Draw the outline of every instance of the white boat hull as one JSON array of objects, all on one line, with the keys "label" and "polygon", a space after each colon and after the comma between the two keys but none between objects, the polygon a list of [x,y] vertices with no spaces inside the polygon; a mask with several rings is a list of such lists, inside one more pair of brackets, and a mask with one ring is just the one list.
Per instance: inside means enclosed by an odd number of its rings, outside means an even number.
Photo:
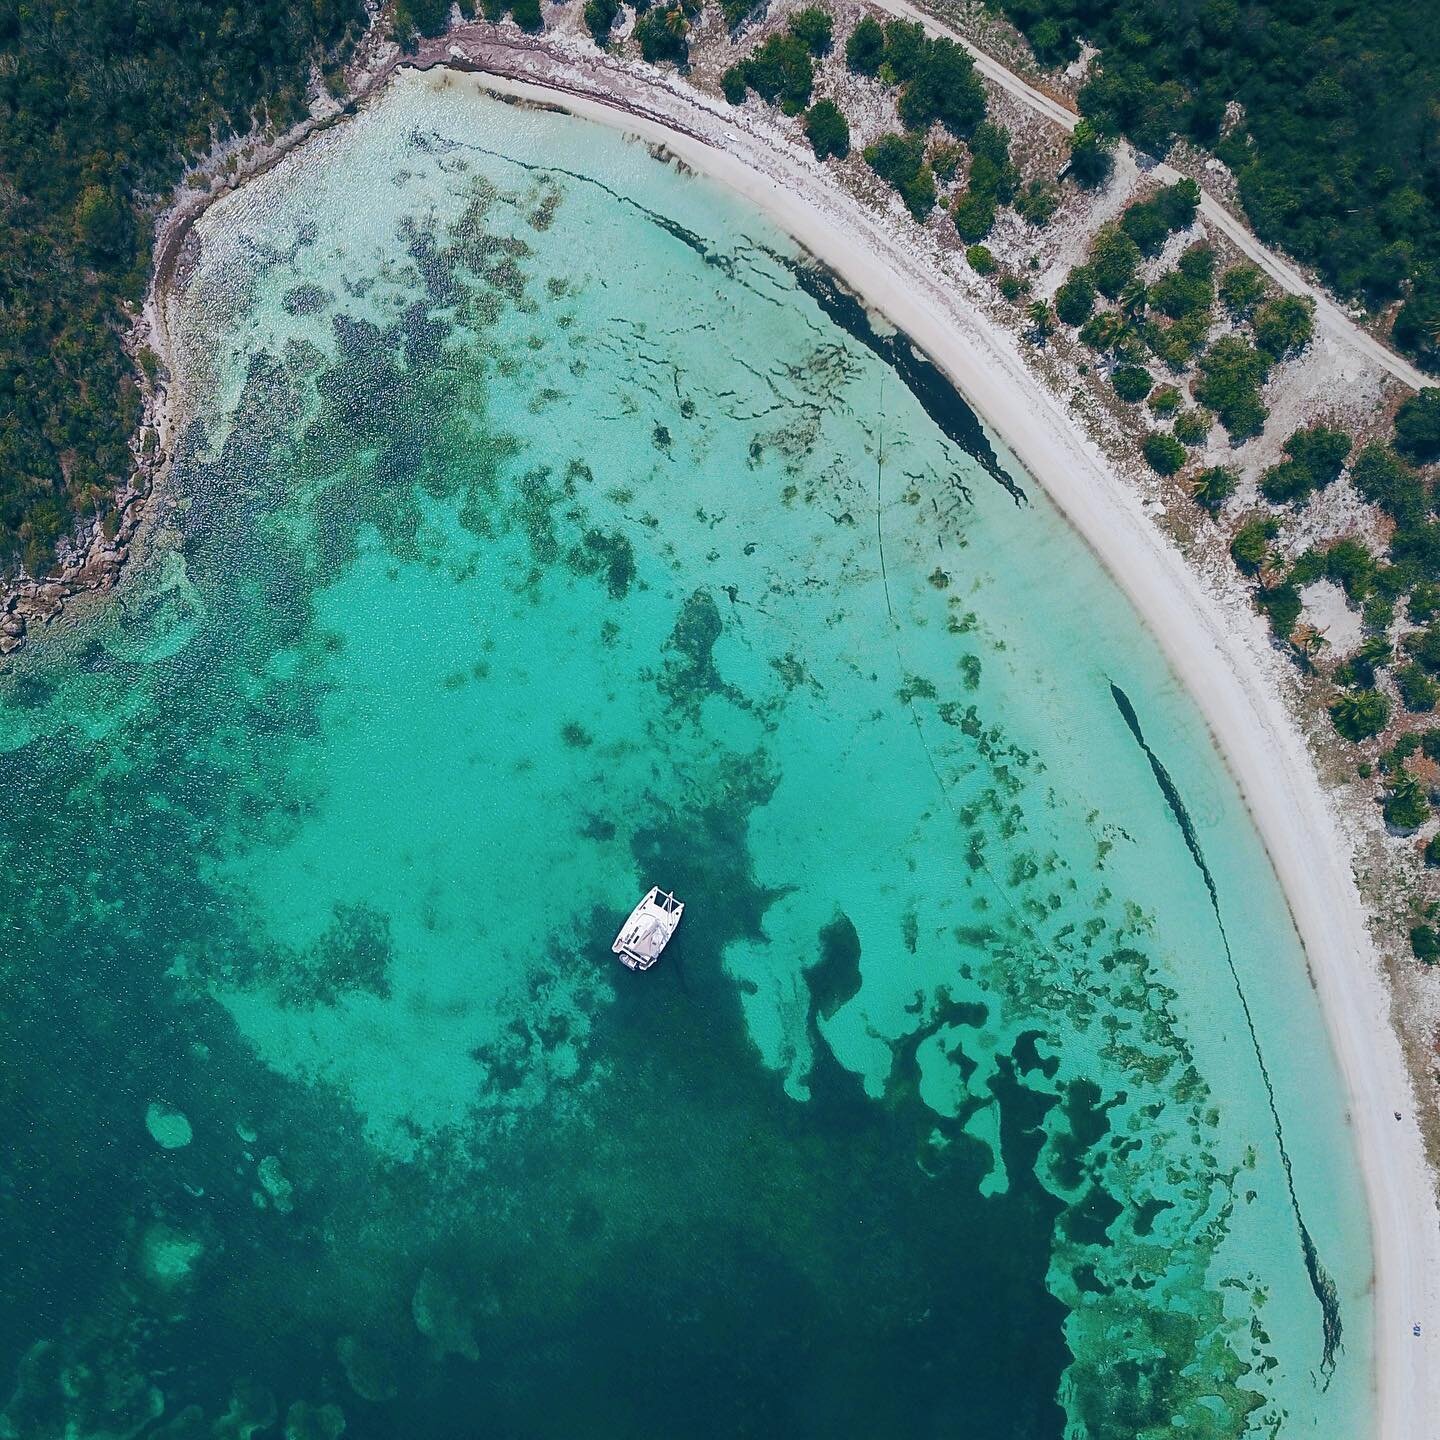
[{"label": "white boat hull", "polygon": [[684,905],[672,894],[653,887],[627,917],[612,945],[612,951],[628,969],[645,972],[655,964],[673,936],[684,910]]}]

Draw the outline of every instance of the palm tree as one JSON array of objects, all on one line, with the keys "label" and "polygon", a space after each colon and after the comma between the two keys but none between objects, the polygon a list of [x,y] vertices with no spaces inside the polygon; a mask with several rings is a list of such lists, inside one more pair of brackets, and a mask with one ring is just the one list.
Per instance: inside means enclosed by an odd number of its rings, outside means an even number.
[{"label": "palm tree", "polygon": [[1236,490],[1239,476],[1233,467],[1216,466],[1202,470],[1195,478],[1191,494],[1197,503],[1213,515],[1218,512],[1225,502]]},{"label": "palm tree", "polygon": [[1054,332],[1055,326],[1055,319],[1049,303],[1043,300],[1036,300],[1028,308],[1027,312],[1033,335],[1041,345]]},{"label": "palm tree", "polygon": [[1130,282],[1121,292],[1118,301],[1122,313],[1132,320],[1137,319],[1145,312],[1148,302],[1148,292],[1144,282],[1137,278]]}]

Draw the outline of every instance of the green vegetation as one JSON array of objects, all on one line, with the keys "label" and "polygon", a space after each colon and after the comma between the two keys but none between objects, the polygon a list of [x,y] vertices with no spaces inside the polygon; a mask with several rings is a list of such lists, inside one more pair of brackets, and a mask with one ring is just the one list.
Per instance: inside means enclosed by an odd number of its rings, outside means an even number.
[{"label": "green vegetation", "polygon": [[1403,402],[1395,417],[1396,449],[1417,463],[1427,463],[1440,460],[1440,388],[1430,387]]},{"label": "green vegetation", "polygon": [[1265,283],[1263,273],[1258,266],[1247,262],[1241,262],[1226,270],[1219,283],[1219,297],[1227,312],[1236,319],[1248,319],[1265,295]]},{"label": "green vegetation", "polygon": [[1360,495],[1378,506],[1402,525],[1412,524],[1421,519],[1426,507],[1426,492],[1417,475],[1389,447],[1373,442],[1359,452],[1351,468],[1351,480]]},{"label": "green vegetation", "polygon": [[976,244],[968,247],[965,251],[967,262],[979,275],[990,275],[998,269],[998,263],[988,248],[982,244]]},{"label": "green vegetation", "polygon": [[1270,543],[1279,534],[1279,524],[1273,517],[1265,516],[1247,522],[1233,537],[1230,547],[1231,555],[1240,570],[1247,574],[1256,574],[1267,561]]},{"label": "green vegetation", "polygon": [[1261,493],[1273,503],[1304,502],[1316,491],[1327,486],[1339,477],[1353,444],[1351,437],[1344,432],[1320,425],[1294,432],[1283,446],[1288,459],[1267,469],[1260,483]]},{"label": "green vegetation", "polygon": [[903,86],[898,105],[900,120],[910,130],[924,130],[937,121],[957,136],[967,137],[986,114],[985,94],[969,53],[950,40],[926,38],[919,24],[895,20],[886,24],[886,62]]},{"label": "green vegetation", "polygon": [[1067,172],[1082,188],[1096,188],[1107,180],[1113,167],[1114,138],[1101,134],[1088,120],[1081,120],[1070,136],[1070,153]]},{"label": "green vegetation", "polygon": [[681,4],[673,3],[645,10],[636,21],[634,35],[639,45],[643,59],[651,64],[667,61],[682,67],[688,64],[689,52],[687,11]]},{"label": "green vegetation", "polygon": [[[1214,149],[1236,174],[1244,208],[1258,235],[1315,265],[1332,288],[1376,307],[1403,298],[1393,333],[1395,342],[1429,368],[1440,368],[1440,188],[1434,181],[1435,96],[1440,93],[1440,7],[1408,0],[1376,0],[1362,7],[1340,0],[1278,6],[1263,0],[1208,0],[1178,9],[1166,0],[999,0],[1000,8],[1025,32],[1041,62],[1054,66],[1075,58],[1082,37],[1101,51],[1080,96],[1080,110],[1097,135],[1127,134],[1142,148],[1161,155],[1177,135]],[[1224,132],[1226,105],[1233,100],[1241,105],[1242,122]]]},{"label": "green vegetation", "polygon": [[809,103],[813,89],[814,73],[811,53],[806,44],[792,32],[773,34],[746,58],[726,71],[722,79],[722,89],[730,103],[742,102],[748,90],[752,90],[770,105],[778,104],[783,113],[792,116],[801,114]]},{"label": "green vegetation", "polygon": [[602,45],[607,42],[621,8],[620,0],[587,0],[582,13],[586,25],[595,40]]},{"label": "green vegetation", "polygon": [[1269,374],[1270,359],[1241,337],[1229,334],[1218,339],[1199,360],[1200,377],[1194,388],[1197,399],[1214,411],[1233,440],[1242,440],[1261,433],[1268,413],[1260,398],[1260,391]]},{"label": "green vegetation", "polygon": [[1432,711],[1440,697],[1440,688],[1421,665],[1414,662],[1395,671],[1394,677],[1402,702],[1408,711],[1420,713]]},{"label": "green vegetation", "polygon": [[1174,414],[1179,408],[1182,402],[1181,392],[1173,385],[1167,385],[1153,390],[1146,401],[1148,407],[1156,416],[1163,417]]},{"label": "green vegetation", "polygon": [[872,77],[878,75],[885,58],[885,33],[883,28],[873,16],[867,14],[858,23],[846,43],[845,56],[847,66],[852,72]]},{"label": "green vegetation", "polygon": [[806,133],[818,158],[823,159],[832,155],[843,159],[848,155],[850,147],[850,135],[848,123],[844,115],[831,100],[820,100],[807,113],[804,121]]},{"label": "green vegetation", "polygon": [[[1217,466],[1204,469],[1195,477],[1192,493],[1196,503],[1213,515],[1221,509],[1225,501],[1233,495],[1238,485],[1238,475],[1232,467]],[[1263,548],[1256,566],[1263,561]]]},{"label": "green vegetation", "polygon": [[1282,641],[1289,641],[1303,609],[1298,589],[1288,580],[1274,587],[1263,587],[1256,592],[1256,605],[1267,615],[1276,638]]},{"label": "green vegetation", "polygon": [[122,341],[121,300],[139,301],[151,259],[150,197],[167,195],[180,178],[185,157],[207,149],[212,137],[247,132],[255,122],[281,128],[302,119],[312,62],[324,66],[361,33],[365,12],[357,0],[261,0],[239,9],[223,0],[193,0],[182,9],[169,5],[61,4],[54,0],[7,6],[0,24],[0,169],[4,176],[4,239],[0,272],[0,571],[49,569],[57,541],[83,519],[114,524],[113,497],[131,469],[128,444],[140,414],[139,392]]},{"label": "green vegetation", "polygon": [[1215,299],[1213,277],[1215,265],[1215,252],[1207,245],[1200,244],[1191,247],[1181,256],[1175,269],[1162,275],[1149,288],[1149,304],[1171,319],[1178,320],[1199,312],[1210,315]]},{"label": "green vegetation", "polygon": [[1171,435],[1158,431],[1149,433],[1143,445],[1143,454],[1150,467],[1159,474],[1168,476],[1177,473],[1186,459],[1184,447]]},{"label": "green vegetation", "polygon": [[1198,446],[1204,443],[1210,431],[1213,419],[1208,412],[1195,407],[1177,415],[1172,427],[1174,436],[1186,446]]},{"label": "green vegetation", "polygon": [[829,54],[833,46],[833,20],[827,11],[817,6],[812,6],[798,12],[790,19],[789,32],[802,42],[814,57],[819,58]]},{"label": "green vegetation", "polygon": [[1336,541],[1325,554],[1325,577],[1342,586],[1351,603],[1361,603],[1373,588],[1377,568],[1375,558],[1363,543],[1352,538]]},{"label": "green vegetation", "polygon": [[1150,199],[1129,205],[1121,218],[1120,227],[1135,243],[1143,255],[1156,256],[1171,233],[1188,228],[1194,221],[1200,198],[1199,188],[1193,180],[1185,178],[1163,189]]},{"label": "green vegetation", "polygon": [[1140,250],[1133,239],[1118,227],[1110,226],[1100,231],[1092,244],[1088,271],[1096,289],[1109,299],[1115,300],[1136,276],[1141,257]]},{"label": "green vegetation", "polygon": [[976,126],[970,140],[972,162],[967,188],[954,205],[952,215],[960,237],[970,243],[978,242],[988,234],[993,225],[997,206],[1014,198],[1019,176],[1010,158],[1008,131],[986,121]]},{"label": "green vegetation", "polygon": [[1136,365],[1123,365],[1116,368],[1112,376],[1112,383],[1119,398],[1128,403],[1138,403],[1146,398],[1153,387],[1153,378],[1144,368]]},{"label": "green vegetation", "polygon": [[1083,324],[1090,316],[1094,307],[1096,292],[1090,272],[1082,267],[1076,267],[1057,291],[1055,297],[1055,308],[1060,320],[1069,325],[1077,326]]},{"label": "green vegetation", "polygon": [[1386,823],[1398,830],[1409,832],[1418,828],[1430,818],[1431,809],[1423,790],[1414,777],[1402,771],[1387,787],[1383,802],[1383,812]]},{"label": "green vegetation", "polygon": [[936,189],[933,173],[925,158],[925,144],[921,135],[892,133],[883,136],[863,151],[864,158],[874,171],[894,187],[915,219],[924,221],[936,204]]},{"label": "green vegetation", "polygon": [[1307,297],[1286,295],[1263,302],[1254,312],[1253,327],[1258,348],[1277,361],[1299,353],[1310,341],[1313,331],[1314,301]]},{"label": "green vegetation", "polygon": [[1412,951],[1416,958],[1426,964],[1434,964],[1440,957],[1440,934],[1428,924],[1420,924],[1410,930],[1409,935]]},{"label": "green vegetation", "polygon": [[1328,709],[1336,730],[1344,737],[1356,743],[1379,734],[1390,721],[1390,704],[1377,690],[1363,689],[1344,693]]},{"label": "green vegetation", "polygon": [[1053,183],[1042,179],[1036,179],[1027,183],[1016,196],[1013,203],[1016,213],[1029,224],[1038,228],[1048,224],[1058,209],[1061,199],[1059,190]]}]

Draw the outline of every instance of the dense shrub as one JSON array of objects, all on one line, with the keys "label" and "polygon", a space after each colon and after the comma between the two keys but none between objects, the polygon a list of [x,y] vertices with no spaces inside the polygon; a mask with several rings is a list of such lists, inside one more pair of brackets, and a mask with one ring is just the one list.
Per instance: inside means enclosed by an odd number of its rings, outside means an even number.
[{"label": "dense shrub", "polygon": [[1440,957],[1440,934],[1430,925],[1422,924],[1411,928],[1409,935],[1412,951],[1416,958],[1426,964],[1434,964]]},{"label": "dense shrub", "polygon": [[1170,233],[1187,228],[1193,223],[1200,198],[1199,188],[1192,179],[1184,178],[1172,185],[1164,188],[1150,200],[1131,203],[1121,218],[1120,227],[1135,243],[1142,254],[1154,256],[1159,253]]},{"label": "dense shrub", "polygon": [[989,249],[982,244],[976,244],[968,247],[965,253],[967,262],[978,274],[989,275],[995,272],[998,267],[998,263]]},{"label": "dense shrub", "polygon": [[1112,383],[1119,398],[1128,403],[1137,403],[1145,399],[1153,387],[1153,378],[1144,368],[1134,365],[1122,365],[1116,369],[1112,376]]},{"label": "dense shrub", "polygon": [[1429,463],[1440,459],[1440,388],[1432,387],[1422,390],[1404,402],[1397,413],[1395,421],[1396,448],[1407,457],[1419,463]]},{"label": "dense shrub", "polygon": [[1366,499],[1377,505],[1403,525],[1412,523],[1421,518],[1426,507],[1426,493],[1418,477],[1391,449],[1373,442],[1359,452],[1351,468],[1351,479],[1357,491]]},{"label": "dense shrub", "polygon": [[1200,359],[1200,377],[1194,388],[1196,398],[1215,412],[1233,440],[1241,440],[1260,433],[1268,413],[1260,399],[1260,390],[1268,377],[1269,359],[1243,339],[1234,335],[1220,337]]},{"label": "dense shrub", "polygon": [[1402,702],[1407,710],[1419,713],[1432,711],[1440,697],[1440,688],[1419,663],[1412,663],[1397,670],[1394,677]]},{"label": "dense shrub", "polygon": [[1188,446],[1198,446],[1204,443],[1211,429],[1212,419],[1208,412],[1198,408],[1194,408],[1185,411],[1177,416],[1173,424],[1173,432],[1176,438]]},{"label": "dense shrub", "polygon": [[1081,187],[1092,188],[1100,186],[1107,180],[1113,167],[1114,140],[1102,134],[1088,121],[1082,119],[1070,136],[1070,153],[1067,171]]},{"label": "dense shrub", "polygon": [[1148,408],[1157,416],[1164,417],[1176,413],[1182,402],[1182,394],[1174,385],[1166,385],[1153,390],[1146,401]]},{"label": "dense shrub", "polygon": [[1336,729],[1342,736],[1357,743],[1380,733],[1390,721],[1390,703],[1377,691],[1367,689],[1345,692],[1329,708],[1329,714]]},{"label": "dense shrub", "polygon": [[121,300],[138,301],[149,274],[153,198],[166,196],[179,179],[186,159],[218,138],[248,132],[255,123],[281,129],[303,118],[312,65],[326,67],[360,32],[366,17],[359,0],[257,0],[238,8],[231,0],[151,0],[146,4],[30,0],[4,6],[0,35],[0,383],[0,573],[22,562],[34,573],[50,566],[56,542],[82,518],[114,525],[113,496],[130,471],[129,441],[141,408],[133,367],[123,348]]},{"label": "dense shrub", "polygon": [[784,114],[799,115],[809,102],[812,93],[814,72],[810,51],[804,41],[791,31],[770,36],[744,60],[726,72],[721,82],[727,99],[734,103],[737,92],[743,97],[742,84],[770,104],[778,104]]},{"label": "dense shrub", "polygon": [[[1074,0],[1000,0],[1000,8],[1021,27],[1046,65],[1075,57],[1081,35],[1101,51],[1080,93],[1080,112],[1100,133],[1127,133],[1141,147],[1161,154],[1177,134],[1216,149],[1238,178],[1240,201],[1259,236],[1318,266],[1331,287],[1377,306],[1411,288],[1395,324],[1394,338],[1428,365],[1440,365],[1440,188],[1434,184],[1434,97],[1440,93],[1440,7],[1411,0],[1313,0],[1307,4],[1276,5],[1265,0],[1217,0],[1179,9],[1169,0],[1079,4]],[[1226,106],[1239,102],[1241,121],[1225,129]]]},{"label": "dense shrub", "polygon": [[1265,295],[1265,282],[1263,273],[1258,266],[1247,262],[1241,262],[1226,270],[1219,283],[1219,297],[1226,310],[1236,319],[1248,319]]},{"label": "dense shrub", "polygon": [[1283,641],[1289,640],[1302,613],[1302,603],[1297,587],[1287,580],[1278,586],[1261,588],[1256,594],[1256,604],[1267,616],[1276,637]]},{"label": "dense shrub", "polygon": [[1055,293],[1055,312],[1064,323],[1074,326],[1084,323],[1093,310],[1096,292],[1089,270],[1077,266]]},{"label": "dense shrub", "polygon": [[669,4],[649,9],[639,16],[634,27],[634,35],[639,45],[643,59],[652,64],[667,61],[680,66],[687,65],[689,56],[688,22],[680,4]]},{"label": "dense shrub", "polygon": [[1386,823],[1400,831],[1409,832],[1418,828],[1430,818],[1431,810],[1423,790],[1414,777],[1402,771],[1387,787],[1383,802],[1383,812]]},{"label": "dense shrub", "polygon": [[1235,535],[1230,546],[1230,553],[1238,568],[1246,574],[1256,574],[1265,563],[1269,552],[1269,542],[1278,535],[1278,522],[1272,517],[1260,517],[1246,523]]},{"label": "dense shrub", "polygon": [[1376,570],[1376,559],[1363,543],[1352,538],[1336,541],[1325,554],[1326,577],[1343,587],[1350,601],[1358,603],[1364,600],[1374,585]]},{"label": "dense shrub", "polygon": [[805,118],[805,130],[817,157],[823,159],[829,156],[844,158],[849,154],[850,140],[848,123],[844,115],[831,100],[820,100],[810,109]]},{"label": "dense shrub", "polygon": [[1055,185],[1048,181],[1037,179],[1029,182],[1016,196],[1013,203],[1016,213],[1029,224],[1038,228],[1048,224],[1058,209],[1061,195]]},{"label": "dense shrub", "polygon": [[620,0],[587,0],[583,10],[583,16],[586,26],[598,43],[603,44],[607,41],[621,10]]},{"label": "dense shrub", "polygon": [[[1238,473],[1231,467],[1217,466],[1204,469],[1195,478],[1192,490],[1193,497],[1200,506],[1212,514],[1218,513],[1225,501],[1233,495],[1238,485]],[[1257,565],[1263,561],[1263,548]]]},{"label": "dense shrub", "polygon": [[1101,230],[1092,245],[1088,269],[1096,289],[1108,298],[1115,300],[1136,276],[1141,256],[1135,242],[1121,230],[1112,226]]},{"label": "dense shrub", "polygon": [[[898,104],[899,118],[908,129],[923,130],[938,121],[957,136],[968,136],[986,113],[985,93],[968,52],[948,39],[922,39],[918,59],[913,64],[897,63],[892,51],[891,36],[902,26],[906,35],[900,46],[902,53],[913,44],[913,33],[905,22],[893,21],[886,25],[886,59],[904,83]],[[901,64],[910,72],[901,76]]]},{"label": "dense shrub", "polygon": [[1299,353],[1310,341],[1313,331],[1314,301],[1308,297],[1287,295],[1263,302],[1254,313],[1253,326],[1258,348],[1277,361]]},{"label": "dense shrub", "polygon": [[817,5],[803,9],[792,16],[788,27],[791,33],[806,46],[810,54],[818,58],[829,54],[833,46],[833,20],[827,11]]},{"label": "dense shrub", "polygon": [[993,227],[996,213],[995,203],[991,198],[968,192],[958,197],[952,209],[952,215],[958,234],[968,243],[976,243],[985,238]]},{"label": "dense shrub", "polygon": [[924,221],[936,204],[936,192],[933,174],[925,159],[924,137],[912,134],[906,135],[892,133],[883,136],[863,151],[864,157],[872,169],[895,188],[915,219]]},{"label": "dense shrub", "polygon": [[1306,500],[1314,492],[1331,484],[1339,475],[1354,443],[1345,432],[1319,425],[1294,432],[1285,443],[1286,460],[1266,470],[1260,484],[1261,493],[1274,503]]},{"label": "dense shrub", "polygon": [[1143,453],[1147,462],[1156,473],[1163,475],[1173,475],[1183,466],[1185,459],[1185,448],[1171,435],[1158,431],[1149,433],[1143,445]]},{"label": "dense shrub", "polygon": [[884,29],[877,20],[867,14],[860,20],[847,41],[845,54],[847,67],[853,72],[870,76],[877,75],[885,59],[885,36]]}]

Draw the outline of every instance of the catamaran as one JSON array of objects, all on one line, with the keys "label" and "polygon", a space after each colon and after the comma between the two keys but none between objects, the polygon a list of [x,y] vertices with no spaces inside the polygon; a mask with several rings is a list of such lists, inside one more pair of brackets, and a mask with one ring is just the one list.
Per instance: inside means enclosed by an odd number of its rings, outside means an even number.
[{"label": "catamaran", "polygon": [[612,945],[612,950],[629,969],[645,972],[656,963],[677,928],[685,906],[672,894],[652,887],[625,921]]}]

